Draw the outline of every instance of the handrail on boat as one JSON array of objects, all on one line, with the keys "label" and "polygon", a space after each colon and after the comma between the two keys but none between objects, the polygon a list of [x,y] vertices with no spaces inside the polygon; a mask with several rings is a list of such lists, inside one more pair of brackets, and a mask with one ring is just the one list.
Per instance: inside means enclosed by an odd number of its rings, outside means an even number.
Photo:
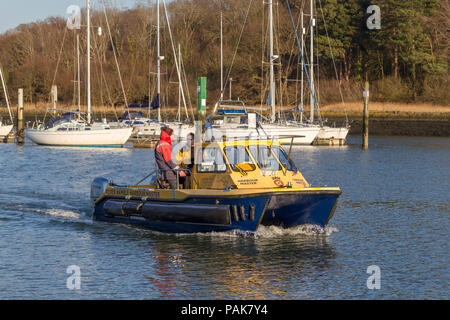
[{"label": "handrail on boat", "polygon": [[180,171],[184,171],[189,173],[193,180],[197,188],[199,188],[199,186],[191,170],[190,169],[186,169],[180,168],[179,169],[175,169],[163,170],[156,169],[142,179],[134,185],[139,185],[148,178],[153,175],[158,173],[159,172],[175,171],[177,176],[177,189],[179,189],[179,175]]},{"label": "handrail on boat", "polygon": [[[177,169],[172,169],[164,170],[156,169],[155,172],[162,172],[175,171],[176,173],[177,190],[180,189],[179,186],[179,180],[180,176],[179,175],[181,171],[184,171],[189,173],[193,180],[197,188],[199,188],[199,186],[191,170],[186,168],[179,168]],[[185,176],[188,177],[188,175]]]}]

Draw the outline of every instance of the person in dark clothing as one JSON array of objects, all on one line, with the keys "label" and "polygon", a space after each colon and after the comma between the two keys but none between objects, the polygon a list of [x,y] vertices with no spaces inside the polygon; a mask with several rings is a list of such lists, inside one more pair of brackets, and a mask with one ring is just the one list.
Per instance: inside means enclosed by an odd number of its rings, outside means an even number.
[{"label": "person in dark clothing", "polygon": [[[171,189],[177,189],[177,176],[176,171],[178,167],[172,159],[172,146],[171,137],[173,130],[167,127],[163,127],[161,130],[160,140],[157,144],[155,148],[155,157],[156,163],[161,174],[162,179],[168,182]],[[185,176],[184,172],[180,172],[180,178]]]}]

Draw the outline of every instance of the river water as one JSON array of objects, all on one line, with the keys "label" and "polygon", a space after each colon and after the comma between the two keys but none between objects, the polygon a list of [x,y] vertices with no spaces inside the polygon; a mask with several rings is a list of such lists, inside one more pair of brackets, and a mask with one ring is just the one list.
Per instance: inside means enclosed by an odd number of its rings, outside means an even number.
[{"label": "river water", "polygon": [[[324,231],[311,226],[292,229],[262,228],[253,236],[230,233],[220,234],[169,235],[126,226],[95,222],[91,218],[92,207],[89,198],[91,180],[97,176],[111,177],[117,183],[134,183],[153,169],[153,151],[146,149],[94,149],[50,148],[27,144],[22,147],[10,144],[0,144],[0,299],[449,299],[449,222],[450,140],[446,138],[371,137],[369,150],[361,151],[359,137],[350,137],[348,147],[295,147],[292,157],[308,181],[314,185],[340,186],[343,192],[333,219]],[[69,266],[76,266],[80,276],[80,282],[72,282],[73,270]]]}]

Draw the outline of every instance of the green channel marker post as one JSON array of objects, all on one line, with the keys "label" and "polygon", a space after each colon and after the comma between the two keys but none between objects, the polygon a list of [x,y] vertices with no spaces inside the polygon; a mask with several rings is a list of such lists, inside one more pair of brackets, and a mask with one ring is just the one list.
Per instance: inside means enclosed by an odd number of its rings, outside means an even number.
[{"label": "green channel marker post", "polygon": [[197,108],[198,106],[198,114],[202,116],[205,116],[206,112],[206,92],[207,78],[205,77],[200,77],[198,80],[198,85],[197,89],[198,97]]}]

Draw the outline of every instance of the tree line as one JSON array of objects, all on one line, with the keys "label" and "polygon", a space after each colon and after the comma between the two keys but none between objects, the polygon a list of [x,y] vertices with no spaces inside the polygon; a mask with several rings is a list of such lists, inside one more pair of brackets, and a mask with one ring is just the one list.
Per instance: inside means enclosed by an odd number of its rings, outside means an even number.
[{"label": "tree line", "polygon": [[[448,105],[448,38],[450,6],[448,0],[315,0],[314,52],[317,93],[320,103],[338,102],[342,95],[345,101],[360,100],[363,81],[368,80],[373,84],[371,98],[379,101],[426,102]],[[179,81],[174,62],[179,56],[183,69],[183,81],[189,102],[196,106],[197,78],[204,75],[208,80],[208,105],[212,105],[220,96],[220,51],[221,45],[220,28],[221,14],[223,19],[224,97],[229,98],[230,80],[232,86],[231,97],[243,99],[247,104],[265,104],[268,92],[268,6],[261,0],[174,0],[167,4],[170,29],[162,6],[161,13],[162,97],[162,105],[176,106],[179,102]],[[125,103],[148,103],[156,96],[156,4],[142,1],[135,8],[122,10],[111,7],[95,7],[92,16],[92,96],[94,105],[122,107]],[[80,36],[82,103],[86,100],[85,86],[86,72],[86,30],[68,30],[65,17],[51,17],[46,20],[25,24],[0,35],[0,60],[12,100],[16,98],[18,88],[24,88],[24,100],[29,103],[49,103],[52,84],[58,85],[59,104],[75,107],[77,99],[77,53],[76,36]],[[285,105],[298,105],[301,97],[301,60],[286,1],[274,1],[275,54],[279,56],[275,66],[278,103]],[[309,0],[289,0],[298,35],[301,36],[300,11],[304,12],[305,41],[304,58],[309,68]],[[367,7],[373,3],[381,8],[381,30],[369,30],[365,24],[368,18]],[[123,91],[114,56],[115,51],[123,82]],[[308,87],[305,81],[304,97],[308,97]],[[97,34],[96,27],[102,27],[102,35]],[[106,23],[105,13],[108,19],[110,32]],[[173,48],[169,31],[172,32]],[[4,104],[3,94],[0,101]]]}]

